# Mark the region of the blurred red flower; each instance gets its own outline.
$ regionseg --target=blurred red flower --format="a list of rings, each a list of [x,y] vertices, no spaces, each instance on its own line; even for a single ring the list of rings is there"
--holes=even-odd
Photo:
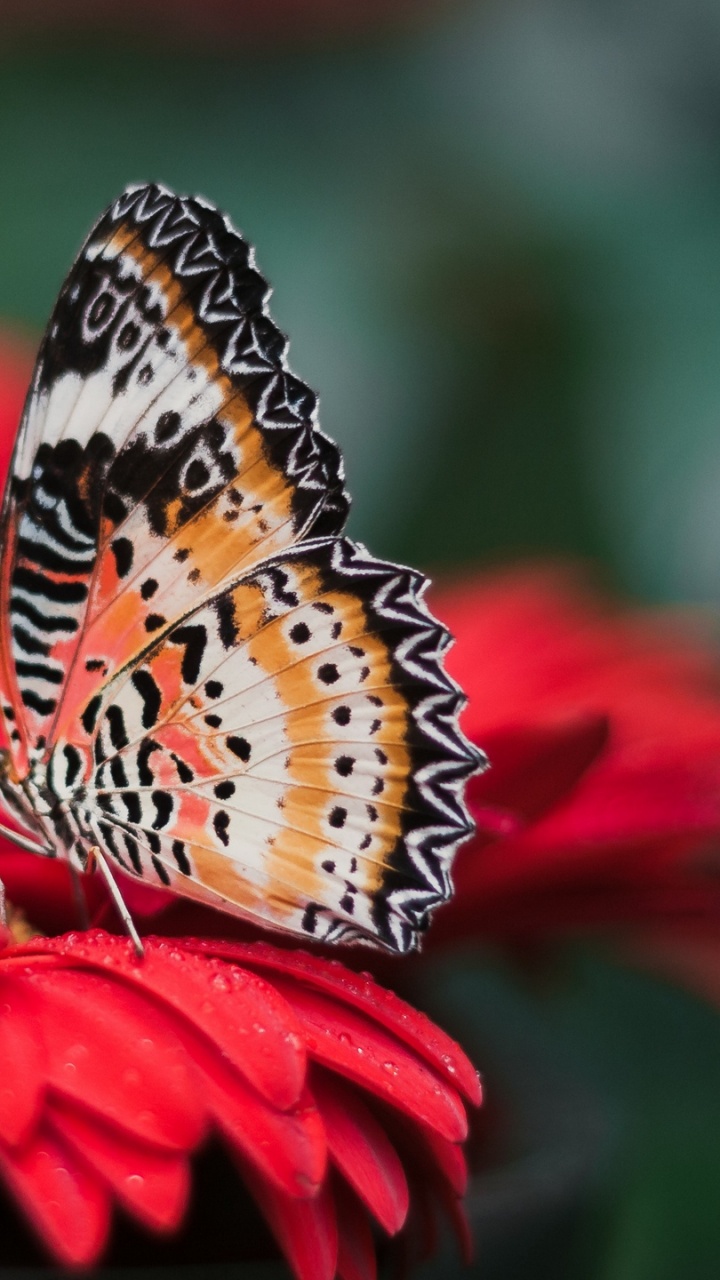
[[[587,585],[578,571],[544,567],[488,574],[433,594],[433,608],[457,637],[447,667],[470,695],[463,725],[467,735],[486,749],[492,768],[471,781],[469,796],[478,827],[476,837],[461,850],[455,866],[456,892],[451,904],[439,912],[429,942],[469,937],[526,942],[565,932],[655,920],[678,927],[720,917],[720,879],[716,873],[720,827],[720,665],[715,648],[689,620],[678,615],[620,611]]]
[[[8,330],[0,328],[0,486],[4,485],[17,430],[32,371],[34,348],[30,340],[21,338]]]
[[[393,1235],[404,1225],[412,1192],[417,1188],[424,1212],[441,1205],[460,1223],[466,1165],[460,1148],[467,1126],[462,1096],[475,1104],[481,1100],[477,1075],[455,1043],[392,993],[334,961],[258,943],[245,944],[147,938],[145,959],[138,961],[128,940],[96,931],[9,945],[0,954],[2,1085],[0,1092],[0,1175],[56,1259],[70,1266],[96,1262],[108,1239],[113,1202],[156,1232],[172,1231],[181,1221],[189,1190],[189,1155],[212,1128],[220,1133],[295,1273],[302,1280],[368,1280],[375,1275],[372,1223]]]

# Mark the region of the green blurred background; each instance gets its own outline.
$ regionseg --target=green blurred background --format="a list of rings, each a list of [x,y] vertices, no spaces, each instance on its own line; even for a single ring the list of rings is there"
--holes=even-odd
[[[354,506],[351,529],[375,550],[437,571],[546,552],[589,556],[612,582],[638,598],[719,602],[720,576],[720,5],[714,0],[533,0],[354,7],[346,24],[329,7],[295,0],[291,22],[281,5],[183,4],[182,31],[168,2],[128,9],[83,5],[16,5],[0,0],[0,320],[38,331],[83,235],[104,205],[129,181],[154,180],[207,196],[227,210],[258,248],[259,264],[276,288],[273,316],[292,337],[292,367],[321,393],[323,426],[343,445]],[[498,1280],[571,1276],[576,1280],[705,1280],[720,1274],[720,1013],[580,950],[532,979],[470,957],[439,965],[426,1002],[470,1046],[512,1121],[513,1134],[480,1169],[471,1204],[480,1243],[476,1274]],[[431,1273],[449,1276],[456,1264],[447,1254]]]

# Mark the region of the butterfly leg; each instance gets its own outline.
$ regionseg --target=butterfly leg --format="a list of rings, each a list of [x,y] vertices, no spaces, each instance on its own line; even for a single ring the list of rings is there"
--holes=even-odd
[[[78,871],[72,863],[68,863],[71,880],[73,897],[81,929],[87,930],[90,926],[90,922],[87,903]]]
[[[116,909],[134,946],[138,958],[144,958],[144,948],[129,911],[102,851],[98,846],[92,846],[89,851],[87,868],[91,870],[97,867],[104,879]]]

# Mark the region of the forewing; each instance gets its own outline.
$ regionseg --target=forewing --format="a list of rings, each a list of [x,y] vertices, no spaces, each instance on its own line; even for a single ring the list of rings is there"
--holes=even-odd
[[[314,427],[316,399],[285,367],[286,342],[267,315],[268,286],[255,268],[251,248],[211,205],[152,185],[128,189],[107,211],[87,240],[63,288],[42,345],[18,440],[3,515],[3,564],[0,605],[6,628],[3,709],[22,706],[13,744],[16,767],[23,773],[29,756],[49,746],[91,689],[145,646],[148,636],[182,615],[199,598],[300,539],[341,531],[348,510],[338,449]]]
[[[328,940],[361,936],[401,951],[409,950],[426,924],[429,910],[449,896],[451,853],[472,828],[462,798],[463,783],[481,759],[458,730],[457,715],[463,697],[441,667],[448,636],[422,605],[423,578],[411,571],[370,558],[363,548],[342,539],[303,544],[289,554],[266,562],[186,616],[87,703],[51,760],[52,789],[68,800],[79,822],[125,871],[281,928]]]

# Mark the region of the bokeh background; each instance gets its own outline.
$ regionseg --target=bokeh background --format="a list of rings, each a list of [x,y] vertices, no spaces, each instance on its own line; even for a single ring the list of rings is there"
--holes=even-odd
[[[98,212],[128,181],[155,180],[214,199],[258,246],[258,263],[275,286],[274,317],[292,337],[291,366],[321,394],[322,424],[343,446],[354,504],[351,529],[377,552],[447,575],[467,566],[547,553],[588,557],[604,579],[633,598],[718,605],[720,598],[720,5],[714,0],[426,0],[422,3],[218,0],[128,3],[0,0],[0,322],[37,337],[75,251]],[[475,1273],[489,1279],[712,1280],[720,1273],[720,1014],[585,947],[513,967],[471,952],[438,962],[422,998],[487,1069],[491,1100],[470,1204],[479,1244]],[[461,1274],[450,1249],[422,1275]]]

